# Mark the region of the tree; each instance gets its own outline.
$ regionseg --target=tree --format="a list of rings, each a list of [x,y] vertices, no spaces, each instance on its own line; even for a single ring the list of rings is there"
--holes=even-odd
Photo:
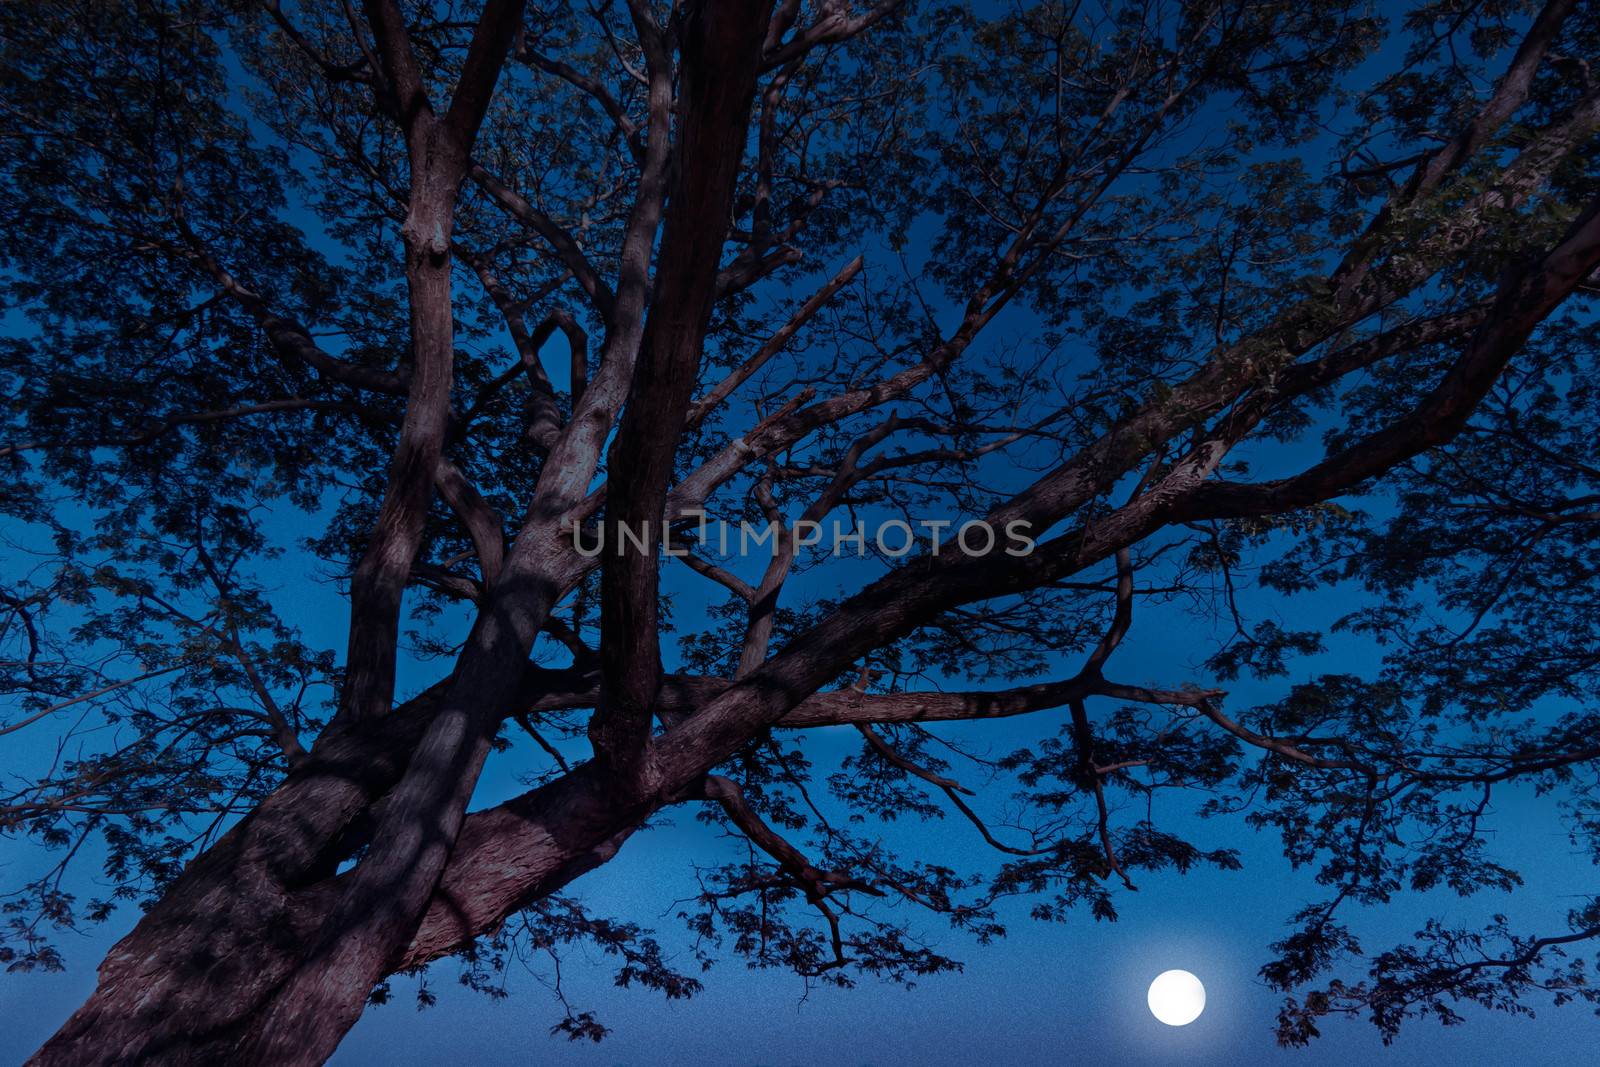
[[[1240,862],[1154,825],[1126,803],[1168,789],[1202,790],[1212,811],[1268,829],[1328,887],[1262,971],[1287,996],[1278,1039],[1303,1044],[1328,1014],[1368,1014],[1388,1037],[1409,1017],[1596,996],[1562,948],[1600,936],[1600,905],[1579,906],[1559,932],[1429,927],[1397,949],[1363,957],[1347,911],[1440,884],[1467,893],[1519,883],[1485,852],[1480,816],[1502,782],[1558,792],[1582,847],[1596,850],[1597,340],[1589,305],[1600,260],[1599,9],[1569,0],[1433,0],[1388,13],[1362,2],[1020,3],[983,10],[888,0],[547,4],[368,1],[363,10],[269,0],[55,0],[3,9],[5,390],[4,503],[18,546],[3,590],[7,732],[50,733],[50,758],[7,789],[3,827],[62,854],[60,865],[7,897],[10,967],[60,966],[48,933],[139,900],[145,914],[101,965],[98,989],[33,1063],[321,1063],[389,976],[455,954],[482,983],[525,936],[547,946],[593,939],[621,962],[618,978],[680,997],[698,989],[636,925],[595,918],[565,891],[661,812],[688,808],[750,843],[743,859],[714,858],[689,924],[704,943],[837,984],[864,972],[902,981],[955,966],[913,933],[916,911],[987,939],[1013,896],[1047,919],[1083,906],[1104,917],[1141,870]],[[1138,615],[1184,626],[1188,611],[1227,619],[1237,632],[1196,677],[1117,682],[1113,656]],[[1250,618],[1253,592],[1360,595],[1339,625],[1383,651],[1370,677],[1298,669],[1327,636]],[[996,848],[996,868],[971,875],[888,853],[838,812],[865,819],[956,816]],[[937,724],[1035,714],[1040,740],[1002,760],[981,796],[957,779]],[[303,638],[282,567],[312,552],[348,588],[348,642],[342,659]],[[918,546],[868,538],[842,557],[807,535],[836,517],[906,523]],[[862,747],[830,775],[807,762],[805,732],[830,724],[858,729]],[[757,570],[701,532],[713,520],[777,530]],[[486,761],[512,761],[531,778],[523,796],[471,810]],[[1266,706],[1229,708],[1224,686],[1244,673],[1295,680]],[[67,871],[98,850],[113,898],[78,900]],[[405,663],[436,663],[433,686],[396,693]],[[671,613],[694,581],[718,593],[709,610]],[[572,1012],[556,1028],[598,1038],[600,1022]],[[976,519],[1018,540],[957,537]]]

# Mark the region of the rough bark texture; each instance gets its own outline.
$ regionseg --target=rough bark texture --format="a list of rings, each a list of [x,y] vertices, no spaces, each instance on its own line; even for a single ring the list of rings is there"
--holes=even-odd
[[[636,792],[646,791],[640,759],[651,730],[651,707],[661,676],[658,603],[660,521],[699,366],[749,123],[750,110],[771,4],[730,0],[690,6],[680,28],[682,59],[678,107],[682,117],[676,150],[676,178],[668,201],[651,310],[611,458],[608,518],[614,527],[643,533],[644,549],[610,554],[602,567],[602,661],[605,688],[602,703],[589,728],[597,759]]]

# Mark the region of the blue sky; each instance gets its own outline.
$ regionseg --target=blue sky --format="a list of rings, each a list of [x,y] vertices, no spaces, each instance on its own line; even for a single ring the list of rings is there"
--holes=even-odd
[[[535,976],[512,969],[509,998],[496,1002],[456,986],[454,964],[441,963],[430,981],[440,1003],[419,1013],[402,978],[392,1004],[370,1010],[332,1061],[340,1065],[537,1062],[597,1066],[689,1063],[749,1067],[825,1062],[832,1065],[1187,1064],[1343,1064],[1373,1056],[1394,1064],[1582,1062],[1591,1056],[1600,1027],[1586,1008],[1538,1009],[1538,1018],[1514,1020],[1466,1008],[1466,1027],[1413,1022],[1387,1050],[1369,1025],[1330,1020],[1323,1039],[1306,1051],[1278,1051],[1270,1035],[1278,999],[1255,975],[1290,913],[1322,895],[1309,872],[1290,870],[1273,836],[1253,833],[1239,819],[1199,820],[1192,811],[1205,797],[1166,792],[1156,799],[1155,820],[1205,847],[1238,848],[1244,869],[1139,876],[1137,892],[1118,894],[1119,922],[1099,924],[1084,910],[1058,925],[1032,922],[1021,904],[1004,913],[1011,935],[981,948],[929,917],[920,926],[940,950],[965,962],[964,973],[927,979],[911,992],[865,978],[854,991],[806,988],[791,974],[751,971],[729,957],[704,976],[706,992],[687,1002],[668,1003],[653,993],[613,989],[606,960],[579,952],[563,962],[563,984],[576,1009],[592,1009],[614,1034],[598,1046],[548,1035],[561,1009]],[[1523,872],[1529,884],[1513,898],[1485,896],[1462,900],[1447,891],[1402,896],[1390,907],[1349,916],[1363,943],[1376,952],[1403,939],[1432,917],[1475,926],[1500,909],[1527,929],[1558,927],[1567,907],[1593,892],[1593,869],[1566,841],[1549,800],[1507,788],[1496,793],[1489,821],[1495,857]],[[728,856],[727,847],[685,807],[629,842],[615,860],[570,888],[595,913],[651,926],[684,967],[690,965],[677,907],[696,892],[689,864]],[[93,988],[93,965],[137,917],[125,908],[108,925],[61,938],[70,969],[62,975],[0,975],[0,1063],[20,1060],[54,1030]],[[1170,684],[1205,678],[1201,663],[1222,636],[1191,616],[1172,608],[1141,614],[1110,672],[1121,681]],[[313,645],[343,650],[347,607],[316,561],[291,553],[262,576],[284,594],[285,613]],[[997,862],[970,826],[958,819],[896,825],[889,832],[910,854],[965,870]],[[1294,661],[1289,679],[1234,685],[1229,708],[1247,708],[1323,671],[1371,671],[1377,664],[1370,646],[1345,636],[1320,655]],[[1153,1020],[1143,1002],[1149,979],[1172,966],[1192,970],[1208,987],[1207,1010],[1195,1024],[1175,1030]],[[1290,599],[1247,593],[1252,615],[1310,630],[1354,606],[1349,590]],[[999,754],[1054,732],[1066,712],[1058,710],[1012,720],[944,729]],[[515,759],[492,760],[473,806],[482,808],[522,790]],[[808,733],[807,750],[823,772],[860,742],[852,730],[836,729]],[[667,571],[680,619],[689,620],[710,601],[705,584],[676,567]],[[27,731],[6,740],[8,771],[48,756],[49,735]],[[45,857],[26,844],[0,838],[0,877],[34,869]],[[414,693],[439,675],[441,663],[412,663],[403,670],[401,689]],[[284,510],[272,522],[291,537],[311,534],[310,518]],[[1277,454],[1273,463],[1297,464],[1315,449]],[[563,359],[550,366],[562,386]],[[798,580],[785,597],[808,592]],[[25,541],[27,530],[0,531]]]

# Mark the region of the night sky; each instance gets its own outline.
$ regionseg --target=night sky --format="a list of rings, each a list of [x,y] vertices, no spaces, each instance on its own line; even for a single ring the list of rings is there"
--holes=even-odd
[[[1308,1050],[1278,1050],[1270,1032],[1280,1000],[1256,975],[1294,910],[1327,894],[1307,870],[1291,871],[1274,834],[1252,832],[1239,817],[1199,819],[1193,811],[1207,795],[1161,790],[1154,801],[1153,820],[1204,848],[1237,848],[1243,870],[1136,874],[1137,892],[1117,891],[1118,922],[1097,922],[1084,908],[1057,925],[1029,920],[1026,897],[1001,906],[1009,936],[986,948],[949,929],[937,915],[916,916],[917,929],[937,949],[964,962],[964,973],[928,978],[910,991],[861,976],[856,990],[809,989],[792,973],[751,971],[729,954],[703,976],[706,991],[689,1001],[667,1002],[655,992],[612,988],[613,967],[596,952],[579,950],[563,960],[562,985],[575,1010],[592,1010],[613,1034],[597,1046],[548,1034],[563,1011],[539,976],[512,966],[508,998],[497,1002],[457,986],[454,962],[436,964],[429,982],[439,1004],[418,1012],[413,979],[395,979],[393,1002],[369,1010],[331,1062],[338,1065],[486,1063],[761,1065],[898,1065],[1351,1063],[1378,1056],[1392,1065],[1593,1062],[1600,1024],[1582,1004],[1557,1010],[1535,999],[1536,1019],[1515,1019],[1461,1006],[1466,1026],[1411,1022],[1387,1050],[1371,1025],[1334,1018]],[[1491,852],[1528,881],[1516,894],[1459,898],[1448,889],[1399,895],[1391,906],[1344,914],[1366,950],[1376,953],[1403,941],[1432,917],[1475,928],[1503,910],[1518,930],[1561,929],[1566,910],[1594,890],[1593,869],[1565,838],[1550,799],[1505,786],[1496,790],[1489,820]],[[629,841],[616,859],[568,888],[594,913],[651,927],[681,968],[694,967],[679,911],[697,891],[690,866],[740,854],[684,805]],[[67,973],[0,975],[0,1062],[20,1062],[92,991],[95,963],[137,918],[126,906],[106,926],[60,935]],[[1134,628],[1107,672],[1128,683],[1208,682],[1202,663],[1226,635],[1196,616],[1170,606],[1136,613]],[[268,582],[294,594],[279,608],[313,645],[343,650],[348,608],[321,562],[292,554],[274,563]],[[881,831],[903,854],[966,870],[995,867],[1000,858],[957,816],[929,822],[901,819]],[[1292,661],[1289,678],[1232,685],[1227,708],[1239,713],[1323,672],[1374,673],[1377,655],[1367,642],[1334,633],[1324,653]],[[937,732],[997,756],[1054,733],[1065,720],[1065,708],[996,722],[942,726]],[[1207,986],[1207,1010],[1189,1027],[1164,1027],[1146,1009],[1145,990],[1156,974],[1171,967],[1192,970]],[[1348,592],[1282,599],[1248,590],[1242,600],[1255,619],[1274,618],[1298,630],[1325,626],[1356,604]],[[823,775],[861,743],[853,728],[836,727],[807,733],[806,750]],[[486,807],[523,790],[514,757],[493,758],[473,806]],[[19,772],[50,756],[51,731],[22,732],[5,740],[7,770]],[[0,838],[0,874],[13,882],[56,859],[28,844]],[[674,565],[665,571],[685,623],[707,604],[707,584]],[[416,692],[439,676],[444,664],[411,662],[402,672],[402,696]],[[284,510],[272,520],[286,535],[307,536],[317,520]],[[1321,454],[1313,447],[1270,457],[1257,474]],[[784,593],[790,603],[839,591],[796,581]],[[31,531],[0,528],[5,540],[27,544]],[[92,857],[80,874],[83,896],[91,895]],[[977,772],[957,766],[957,777],[980,788]],[[1064,660],[1054,678],[1075,672],[1078,663]],[[1104,715],[1115,705],[1100,701],[1090,713]],[[552,375],[563,389],[561,360]]]

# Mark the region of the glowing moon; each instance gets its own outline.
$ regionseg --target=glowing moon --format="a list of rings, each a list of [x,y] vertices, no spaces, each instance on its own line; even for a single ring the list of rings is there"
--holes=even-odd
[[[1148,990],[1147,1001],[1150,1011],[1161,1022],[1170,1026],[1183,1026],[1192,1022],[1201,1015],[1205,1006],[1205,989],[1199,979],[1189,972],[1179,969],[1164,971],[1154,979]]]

